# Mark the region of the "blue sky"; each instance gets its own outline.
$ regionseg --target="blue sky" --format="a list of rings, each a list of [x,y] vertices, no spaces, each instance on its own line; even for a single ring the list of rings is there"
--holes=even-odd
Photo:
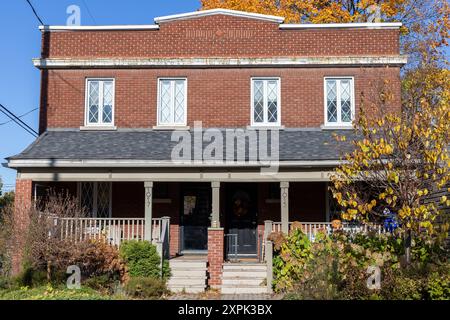
[[[17,115],[21,115],[39,106],[40,82],[39,71],[31,64],[31,59],[40,55],[40,39],[41,34],[38,28],[39,24],[25,0],[0,1],[0,37],[1,41],[0,60],[0,103],[6,106]],[[154,17],[164,15],[194,11],[200,7],[200,0],[125,0],[31,0],[44,23],[51,25],[64,25],[67,19],[66,8],[73,3],[81,8],[81,25],[140,24],[152,24]],[[0,163],[5,162],[4,158],[19,153],[31,143],[35,138],[13,123],[2,124],[8,120],[4,115],[0,113]],[[15,182],[15,170],[0,167],[0,176],[5,184],[4,191],[12,189]],[[37,131],[38,125],[38,111],[34,111],[21,119]],[[84,3],[88,5],[89,10],[93,17],[92,19]]]

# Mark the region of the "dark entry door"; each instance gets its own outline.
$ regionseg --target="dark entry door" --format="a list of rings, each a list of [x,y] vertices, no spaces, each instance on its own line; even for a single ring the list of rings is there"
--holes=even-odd
[[[229,184],[226,189],[227,217],[228,234],[233,235],[233,234],[237,235],[237,255],[257,255],[257,184]],[[234,254],[234,247],[229,247],[234,245],[234,236],[229,237],[227,252],[229,254]]]
[[[205,184],[186,184],[182,185],[181,200],[181,214],[180,218],[181,232],[180,236],[181,242],[181,251],[207,251],[207,229],[210,224],[211,202],[211,187]]]

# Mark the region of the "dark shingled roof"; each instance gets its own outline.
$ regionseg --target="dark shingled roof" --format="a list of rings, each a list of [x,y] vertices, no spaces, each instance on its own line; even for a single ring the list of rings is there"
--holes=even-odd
[[[54,159],[69,160],[111,159],[132,160],[153,160],[157,161],[170,160],[172,148],[178,143],[171,140],[172,131],[129,130],[103,131],[56,130],[44,133],[39,138],[20,154],[9,158],[9,160],[28,159]],[[351,144],[339,142],[334,138],[333,133],[347,136],[347,141],[354,139],[354,131],[347,130],[293,129],[279,130],[280,143],[279,147],[280,161],[338,160],[342,152],[351,151]]]

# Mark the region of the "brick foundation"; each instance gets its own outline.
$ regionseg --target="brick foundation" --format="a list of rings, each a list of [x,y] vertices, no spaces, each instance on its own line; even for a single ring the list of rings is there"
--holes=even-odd
[[[208,285],[213,288],[217,288],[221,285],[222,267],[224,259],[224,228],[208,228],[208,268],[209,276]]]
[[[179,255],[179,225],[177,224],[171,224],[170,227],[170,239],[169,248],[170,256],[172,257],[177,255],[178,253]]]
[[[28,211],[32,204],[32,180],[17,179],[16,182],[14,210],[15,219],[14,224],[15,229],[14,231],[15,237],[14,241],[16,250],[12,254],[12,269],[11,271],[14,276],[21,272],[22,267],[22,263],[24,244],[25,238],[22,236],[26,234],[26,230],[29,220]]]

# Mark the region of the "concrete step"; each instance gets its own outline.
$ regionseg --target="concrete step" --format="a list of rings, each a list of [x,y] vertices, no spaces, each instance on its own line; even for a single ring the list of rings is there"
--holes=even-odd
[[[172,277],[204,277],[206,273],[206,268],[198,269],[174,268],[171,270]]]
[[[168,285],[171,286],[186,286],[197,285],[202,286],[200,285],[206,286],[206,276],[202,278],[182,278],[177,277],[173,278],[173,277],[168,280]]]
[[[259,271],[235,270],[228,271],[228,270],[223,272],[222,278],[264,278],[268,275],[267,274],[266,270]]]
[[[224,271],[229,270],[254,270],[258,271],[259,270],[264,270],[264,272],[267,268],[266,264],[240,264],[230,263],[227,263],[223,264],[223,269]]]
[[[228,286],[229,285],[224,286],[224,284],[221,288],[221,293],[224,294],[263,294],[267,293],[267,288],[264,286],[255,286],[249,287],[251,286],[246,287]]]
[[[206,269],[207,265],[207,261],[199,261],[175,260],[169,260],[169,264],[170,268],[177,269]]]
[[[244,287],[251,286],[249,287],[265,285],[265,282],[266,278],[222,278],[222,285],[225,286],[229,286],[227,285],[234,286]]]
[[[178,293],[183,292],[183,291],[187,293],[202,293],[205,291],[206,287],[206,285],[204,286],[168,286],[168,287],[171,292]]]

